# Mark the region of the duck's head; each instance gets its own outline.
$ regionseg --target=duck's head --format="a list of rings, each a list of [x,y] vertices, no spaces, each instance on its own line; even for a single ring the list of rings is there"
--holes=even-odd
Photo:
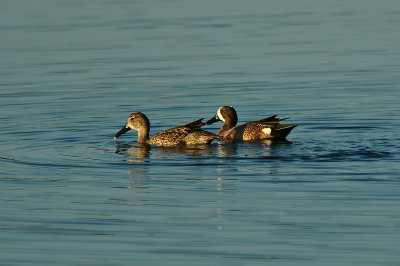
[[[150,127],[150,123],[148,119],[144,114],[140,112],[135,112],[137,113],[132,113],[129,117],[124,127],[115,134],[114,139],[118,138],[121,135],[131,130],[131,129],[134,130],[138,131],[144,129],[148,131]]]
[[[206,122],[207,125],[212,124],[218,121],[221,121],[225,123],[228,123],[233,126],[236,126],[238,119],[237,114],[235,110],[232,106],[221,106],[218,110],[216,114],[216,115]]]

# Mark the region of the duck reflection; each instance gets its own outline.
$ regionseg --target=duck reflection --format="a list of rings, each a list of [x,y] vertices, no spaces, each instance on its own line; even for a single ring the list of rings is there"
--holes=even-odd
[[[214,145],[208,144],[204,144],[206,145],[183,146],[169,147],[159,147],[153,150],[155,155],[173,155],[180,154],[198,157],[213,157],[215,156],[215,152]]]
[[[217,146],[217,151],[218,157],[222,157],[222,158],[235,156],[236,155],[238,154],[238,144],[236,143],[230,143],[226,144],[221,144]]]
[[[129,162],[147,162],[150,157],[155,158],[168,159],[177,155],[187,155],[196,157],[211,158],[238,158],[237,156],[241,157],[264,156],[268,156],[275,151],[281,149],[283,144],[283,146],[292,144],[291,142],[286,140],[282,141],[266,140],[262,140],[264,141],[244,144],[242,143],[226,143],[220,142],[212,144],[197,145],[189,146],[191,145],[186,145],[170,147],[155,147],[148,145],[136,145],[120,142],[115,143],[116,146],[115,153],[127,157]]]
[[[150,148],[148,145],[139,145],[139,146],[123,143],[117,143],[116,145],[116,149],[114,153],[122,155],[129,158],[128,161],[131,162],[146,162],[146,160],[142,160],[148,158],[149,158],[149,154]]]
[[[128,158],[128,162],[145,162],[149,161],[144,159],[153,158],[159,158],[168,159],[170,155],[173,156],[181,154],[192,156],[207,157],[218,157],[216,149],[215,151],[215,146],[220,146],[215,144],[193,145],[186,145],[170,147],[154,147],[147,145],[135,145],[124,143],[116,143],[116,148],[114,153],[122,155]]]
[[[115,142],[115,153],[124,156],[126,161],[134,165],[128,174],[131,178],[129,188],[138,189],[142,189],[147,188],[147,180],[152,175],[148,173],[160,167],[170,167],[168,171],[174,171],[175,167],[179,167],[180,172],[184,166],[188,173],[187,180],[202,179],[207,180],[212,176],[216,174],[218,178],[222,183],[218,185],[218,189],[224,188],[223,184],[227,180],[233,180],[245,176],[259,176],[259,178],[270,178],[271,174],[277,174],[282,162],[287,159],[283,154],[287,154],[287,149],[291,142],[287,141],[275,141],[267,140],[262,142],[246,143],[226,143],[220,142],[212,144],[189,146],[163,147],[157,147],[146,145],[135,145],[136,143]],[[192,168],[197,166],[204,170],[204,174],[196,175],[200,168]],[[190,171],[194,171],[192,176]]]

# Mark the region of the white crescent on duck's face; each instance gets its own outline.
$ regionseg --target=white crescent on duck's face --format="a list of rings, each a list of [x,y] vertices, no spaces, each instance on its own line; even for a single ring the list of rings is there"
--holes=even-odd
[[[221,112],[221,108],[223,107],[220,107],[217,112],[217,115],[220,120],[224,122],[225,122],[225,120],[222,115]]]

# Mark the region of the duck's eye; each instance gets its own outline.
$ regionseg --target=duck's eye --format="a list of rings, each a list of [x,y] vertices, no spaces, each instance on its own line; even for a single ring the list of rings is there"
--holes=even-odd
[[[133,119],[135,118],[130,118],[131,121],[135,120]]]

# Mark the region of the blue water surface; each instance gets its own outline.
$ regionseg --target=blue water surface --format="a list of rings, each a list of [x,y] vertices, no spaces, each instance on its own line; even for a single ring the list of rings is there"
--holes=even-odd
[[[0,265],[264,265],[268,263],[284,265],[398,265],[400,258],[400,84],[400,3],[396,1],[239,1],[96,1],[2,0],[0,8]],[[285,123],[298,125],[284,142],[224,144],[218,141],[209,146],[185,148],[139,147],[136,132],[129,132],[114,141],[113,136],[124,124],[130,113],[141,111],[151,120],[151,134],[201,118],[210,119],[221,105],[234,105],[242,123],[276,114],[289,118]],[[205,129],[216,133],[220,124],[213,124]]]

